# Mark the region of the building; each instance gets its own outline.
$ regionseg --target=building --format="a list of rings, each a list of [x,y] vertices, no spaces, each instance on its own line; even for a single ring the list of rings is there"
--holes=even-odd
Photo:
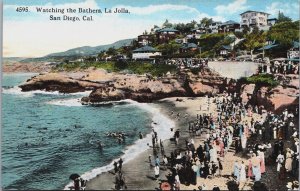
[[[186,43],[182,44],[182,45],[180,49],[181,54],[182,53],[189,52],[193,52],[198,50],[198,46],[194,43]]]
[[[202,34],[206,34],[208,32],[206,27],[202,26],[201,26],[199,27],[198,27],[194,29],[192,29],[192,33],[194,38],[199,39],[200,38]]]
[[[139,35],[138,38],[138,43],[143,46],[148,45],[152,43],[153,43],[155,36],[151,34],[142,34],[144,35]]]
[[[167,43],[171,40],[175,39],[177,34],[179,34],[179,31],[175,29],[171,28],[162,28],[164,29],[157,30],[156,33],[158,41],[158,43]]]
[[[272,26],[276,24],[278,20],[279,19],[273,18],[269,19],[267,19],[267,24],[268,26]]]
[[[230,20],[228,21],[223,23],[219,25],[219,33],[234,32],[235,32],[235,31],[240,29],[240,24],[234,21]]]
[[[231,54],[233,47],[232,47],[229,45],[222,45],[219,50],[219,52],[220,56],[225,57],[227,57]]]
[[[132,59],[151,59],[153,57],[157,56],[161,56],[161,52],[150,46],[146,46],[148,45],[144,46],[140,48],[133,50],[132,55]]]
[[[207,29],[209,33],[219,33],[219,26],[223,23],[219,21],[215,21],[217,22],[212,22],[208,27],[208,29]]]
[[[246,26],[250,27],[257,26],[259,28],[266,26],[268,26],[268,17],[270,14],[264,12],[254,11],[249,11],[251,10],[244,12],[240,14],[241,18],[241,27]]]
[[[300,58],[299,45],[300,43],[296,41],[293,42],[293,46],[289,51],[288,49],[287,56],[289,59],[295,59],[297,58],[298,59]]]

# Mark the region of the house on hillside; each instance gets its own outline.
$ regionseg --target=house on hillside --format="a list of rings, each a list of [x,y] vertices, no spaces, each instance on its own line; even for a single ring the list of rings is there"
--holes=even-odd
[[[234,21],[230,20],[226,22],[225,22],[220,25],[219,26],[219,33],[235,32],[235,31],[240,29],[240,24]]]
[[[179,34],[179,31],[175,29],[171,28],[165,28],[161,29],[156,31],[156,32],[158,43],[167,43],[171,40],[175,39],[177,37],[175,36]]]
[[[215,21],[217,22],[212,22],[208,27],[207,29],[208,33],[219,33],[219,26],[223,23],[219,21]]]
[[[293,41],[293,45],[291,49],[289,50],[288,50],[287,54],[287,58],[292,59],[298,58],[299,60],[300,56],[299,47],[299,42],[295,41]]]
[[[197,39],[201,39],[200,38],[202,34],[206,34],[208,32],[206,27],[202,26],[201,26],[199,27],[198,27],[194,29],[191,30],[193,37]]]
[[[277,18],[270,18],[272,19],[267,19],[267,24],[268,26],[272,26],[276,24],[278,20]]]
[[[193,52],[198,50],[198,46],[194,43],[184,43],[180,48],[180,53]]]
[[[151,34],[142,34],[144,35],[139,35],[138,38],[138,43],[143,46],[147,45],[152,44],[155,37],[155,35]]]
[[[132,51],[132,59],[150,59],[156,56],[161,56],[161,52],[150,46],[146,46],[148,45],[144,46],[140,48],[136,49]]]
[[[250,28],[254,28],[252,27],[256,26],[260,29],[258,30],[268,30],[270,26],[268,24],[268,17],[270,14],[263,12],[257,11],[253,11],[249,10],[240,14],[241,18],[241,27],[247,26]]]
[[[228,57],[231,53],[233,49],[230,45],[222,45],[219,49],[219,55],[223,57]]]

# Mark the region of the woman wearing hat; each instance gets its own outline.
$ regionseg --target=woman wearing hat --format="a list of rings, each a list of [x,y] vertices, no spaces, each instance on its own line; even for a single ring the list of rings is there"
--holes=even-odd
[[[292,150],[288,148],[287,147],[286,159],[285,164],[286,172],[288,172],[292,171]]]
[[[253,177],[252,168],[252,163],[250,158],[248,161],[249,162],[248,165],[248,173],[247,174],[249,179],[251,179]]]
[[[261,178],[260,163],[260,158],[255,155],[257,154],[253,154],[251,161],[252,165],[252,171],[255,178],[255,181],[259,181]]]

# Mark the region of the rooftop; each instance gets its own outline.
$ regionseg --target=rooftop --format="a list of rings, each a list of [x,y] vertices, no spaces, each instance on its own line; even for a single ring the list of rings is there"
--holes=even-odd
[[[263,48],[257,49],[260,50],[268,50],[273,48],[279,45],[277,44],[273,44],[275,43],[271,44],[261,47]]]
[[[146,46],[148,45],[144,46],[140,48],[133,50],[133,52],[156,52],[159,51],[154,48],[150,46]]]
[[[171,28],[164,28],[157,31],[158,32],[178,32],[178,30]]]
[[[228,20],[230,21],[227,21],[220,25],[222,26],[227,25],[231,25],[238,24],[239,26],[239,23],[232,20]]]
[[[265,12],[257,11],[248,10],[244,12],[239,15],[242,15],[249,12],[262,13],[269,15],[271,15]]]
[[[233,48],[229,45],[223,45],[222,44],[221,49],[230,50]]]
[[[279,20],[276,18],[269,18],[271,19],[267,19],[267,21],[275,20]]]
[[[194,43],[186,43],[182,45],[181,48],[184,49],[194,48],[198,48],[198,46]]]

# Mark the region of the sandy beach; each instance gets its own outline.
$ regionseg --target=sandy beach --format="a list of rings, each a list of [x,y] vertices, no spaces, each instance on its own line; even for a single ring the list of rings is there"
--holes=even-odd
[[[160,100],[156,103],[163,113],[175,121],[176,121],[176,129],[180,129],[180,136],[179,143],[176,147],[175,143],[168,140],[164,140],[164,149],[167,156],[176,149],[185,150],[185,140],[189,140],[191,136],[188,130],[188,121],[194,120],[196,118],[197,114],[210,113],[216,114],[216,104],[210,104],[209,108],[207,103],[208,99],[212,100],[212,98],[203,97],[191,98],[180,98],[174,97]],[[142,189],[151,190],[159,187],[159,182],[154,179],[154,172],[153,167],[150,167],[148,156],[151,155],[153,161],[153,149],[151,148],[141,154],[136,158],[124,164],[122,170],[126,180],[127,189],[132,190],[132,189],[137,190]],[[235,155],[231,148],[223,159],[224,169],[221,177],[216,177],[212,179],[209,178],[205,179],[198,177],[197,181],[197,185],[191,185],[187,186],[181,183],[181,190],[189,190],[198,189],[199,186],[205,184],[207,189],[212,189],[216,183],[222,190],[227,189],[226,183],[233,170],[233,165],[236,160],[240,162],[243,160],[247,165],[247,158],[243,157],[239,155]],[[114,189],[114,173],[110,171],[110,172],[103,173],[92,180],[88,181],[86,189],[90,190],[109,189]],[[204,132],[200,136],[192,137],[194,139],[196,147],[204,141],[206,133]],[[240,190],[249,190],[253,184],[253,181],[247,181],[246,183],[240,185]],[[160,175],[159,179],[166,180],[166,176],[170,171],[161,167]],[[178,112],[181,115],[180,120],[174,118]],[[159,157],[162,162],[162,157],[160,153]],[[256,115],[255,118],[259,118],[261,116]],[[173,110],[174,114],[170,115]],[[179,99],[181,101],[175,101]],[[186,115],[186,118],[182,117]],[[170,133],[174,133],[170,131]]]

